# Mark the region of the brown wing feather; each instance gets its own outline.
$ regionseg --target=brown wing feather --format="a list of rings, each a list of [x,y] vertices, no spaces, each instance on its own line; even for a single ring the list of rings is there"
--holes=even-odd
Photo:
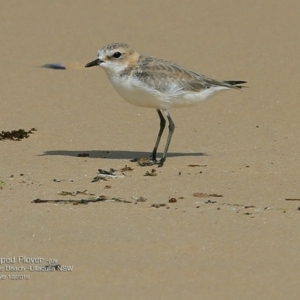
[[[175,83],[181,91],[199,92],[204,89],[210,88],[212,86],[222,86],[230,88],[238,88],[228,83],[211,79],[204,76],[205,75],[198,74],[176,64],[175,63],[152,57],[148,56],[140,56],[137,65],[140,67],[137,67],[132,70],[134,74],[138,79],[151,88],[157,89],[161,91],[165,91],[169,89],[170,85]]]

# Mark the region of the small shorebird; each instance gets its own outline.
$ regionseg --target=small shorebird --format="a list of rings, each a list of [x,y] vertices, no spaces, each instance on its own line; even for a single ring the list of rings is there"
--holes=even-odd
[[[169,109],[193,106],[219,91],[230,89],[242,89],[242,84],[246,81],[218,81],[194,72],[172,62],[166,61],[162,59],[144,55],[140,55],[126,44],[122,43],[114,43],[106,46],[98,51],[98,59],[86,64],[85,67],[100,66],[105,70],[110,81],[115,89],[123,99],[132,104],[137,106],[156,109],[160,119],[160,127],[154,148],[150,157],[153,164],[163,165],[165,161],[172,136],[174,132],[175,126],[168,111]],[[169,131],[167,140],[162,157],[159,161],[156,159],[157,151],[166,122],[164,115],[167,117],[169,124]]]

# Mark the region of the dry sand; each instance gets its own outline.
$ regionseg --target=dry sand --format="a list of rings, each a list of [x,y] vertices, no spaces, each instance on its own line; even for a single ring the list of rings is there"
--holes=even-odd
[[[0,257],[6,259],[14,257],[43,258],[42,262],[2,264],[0,268],[0,292],[3,299],[299,299],[300,237],[298,231],[300,224],[299,150],[300,146],[299,97],[299,21],[300,1],[294,1],[143,1],[2,1],[0,13],[1,51],[1,78],[0,131],[37,128],[30,137],[21,141],[0,141],[0,214]],[[249,88],[242,92],[232,91],[220,94],[194,108],[170,111],[176,126],[168,158],[163,168],[155,167],[157,176],[143,176],[153,167],[140,167],[128,159],[138,156],[145,156],[152,150],[160,122],[155,111],[129,105],[116,94],[101,68],[83,69],[84,64],[96,58],[97,50],[110,42],[127,42],[139,52],[175,61],[205,75],[220,79],[247,80]],[[32,271],[9,272],[6,267],[46,266],[50,257],[62,266],[73,266],[73,271],[38,272]],[[35,200],[72,200],[89,199],[90,194],[104,195],[109,199],[121,199],[132,203],[112,201],[84,204],[31,203]],[[99,168],[121,170],[126,165],[134,169],[124,176],[106,181],[92,182]],[[56,62],[66,64],[67,70],[44,69],[38,66]],[[87,191],[74,196],[57,194],[63,192]],[[13,275],[29,275],[29,279],[17,279]],[[78,153],[88,153],[90,157],[78,157]],[[139,197],[147,198],[145,202],[136,202]],[[177,202],[169,203],[169,198],[176,198]],[[164,134],[160,152],[166,139]]]

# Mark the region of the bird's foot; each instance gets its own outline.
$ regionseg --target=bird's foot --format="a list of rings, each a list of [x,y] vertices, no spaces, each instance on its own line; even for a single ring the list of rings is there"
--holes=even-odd
[[[158,165],[158,167],[160,167],[164,164],[160,162],[162,161],[161,160],[153,159],[151,155],[149,158],[141,157],[143,158],[136,158],[129,160],[132,162],[136,162],[141,166],[147,166]]]
[[[156,158],[156,154],[153,158],[153,153],[152,156],[151,154],[149,158],[153,163],[153,165],[158,165],[158,167],[162,167],[165,161],[165,158],[162,158],[158,160]]]

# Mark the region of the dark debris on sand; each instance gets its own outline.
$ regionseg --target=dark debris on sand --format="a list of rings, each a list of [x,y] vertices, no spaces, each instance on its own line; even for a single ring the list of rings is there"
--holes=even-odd
[[[60,63],[47,63],[49,64],[42,65],[41,68],[53,69],[58,70],[66,70],[66,66],[64,64]]]
[[[62,204],[68,204],[77,205],[82,204],[86,205],[90,203],[105,202],[115,202],[128,203],[132,203],[132,201],[128,201],[120,198],[114,197],[107,197],[103,195],[96,197],[94,199],[90,199],[70,200],[59,200],[61,199],[55,200],[43,200],[38,198],[34,200],[31,201],[31,203],[43,203]]]
[[[0,140],[8,140],[19,141],[25,138],[28,138],[30,134],[32,134],[37,129],[33,128],[28,131],[26,131],[23,129],[16,130],[10,131],[1,131],[0,136]]]

